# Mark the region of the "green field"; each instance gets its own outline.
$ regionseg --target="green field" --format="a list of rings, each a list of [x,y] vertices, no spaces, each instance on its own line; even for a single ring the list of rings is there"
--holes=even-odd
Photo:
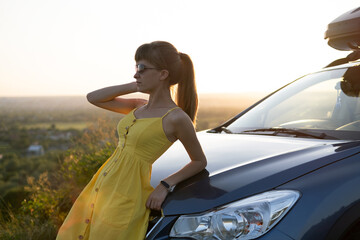
[[[56,129],[61,130],[75,129],[76,130],[82,130],[88,127],[91,123],[92,122],[51,122],[53,123],[48,122],[46,123],[33,123],[21,125],[26,129],[37,129],[35,128],[42,129],[48,129],[55,125]]]

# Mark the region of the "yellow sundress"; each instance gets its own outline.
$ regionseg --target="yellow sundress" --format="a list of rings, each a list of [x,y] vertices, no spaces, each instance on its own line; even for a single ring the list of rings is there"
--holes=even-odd
[[[135,109],[121,119],[117,125],[117,129],[119,137],[119,143],[111,157],[102,165],[81,193],[75,202],[58,232],[56,240],[71,240],[75,239],[98,240],[139,240],[144,239],[148,224],[150,210],[145,205],[148,197],[153,190],[153,188],[150,184],[152,164],[173,144],[168,139],[163,131],[162,120],[169,112],[177,108],[170,109],[163,117],[136,119],[134,113]]]

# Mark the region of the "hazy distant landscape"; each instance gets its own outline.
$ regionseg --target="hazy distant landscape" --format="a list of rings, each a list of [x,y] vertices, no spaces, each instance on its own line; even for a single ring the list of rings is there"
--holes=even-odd
[[[123,115],[98,108],[87,102],[85,96],[76,96],[72,97],[0,97],[0,239],[55,239],[57,230],[80,191],[96,171],[115,149],[117,141],[116,125]],[[265,95],[257,93],[246,93],[242,94],[201,94],[199,100],[199,108],[197,126],[197,131],[213,128],[234,116]]]
[[[121,114],[113,113],[96,107],[88,103],[85,96],[62,96],[58,97],[0,97],[0,110],[1,124],[8,122],[16,123],[21,125],[26,128],[46,128],[54,124],[61,129],[73,128],[82,129],[98,118],[108,118],[117,121],[122,118]],[[260,93],[243,93],[239,94],[200,94],[199,99],[198,126],[197,130],[201,130],[213,127],[219,124],[238,113],[258,100],[266,94]]]

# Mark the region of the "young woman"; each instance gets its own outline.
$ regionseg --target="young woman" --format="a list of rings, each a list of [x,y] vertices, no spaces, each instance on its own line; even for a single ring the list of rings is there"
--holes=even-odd
[[[87,96],[89,102],[101,108],[120,113],[127,114],[118,124],[119,143],[114,153],[101,167],[81,193],[66,218],[58,233],[57,240],[84,239],[105,240],[116,239],[133,240],[145,238],[149,217],[150,209],[159,210],[170,189],[178,183],[202,171],[206,166],[206,159],[195,133],[194,124],[195,124],[198,104],[193,65],[190,57],[186,54],[178,52],[174,46],[167,42],[157,41],[138,47],[135,56],[136,65],[135,82],[104,88],[91,92]],[[161,181],[154,190],[150,184],[152,163],[166,151],[176,140],[180,140],[190,157],[191,161],[181,169]],[[149,100],[122,98],[120,96],[136,92],[149,93]],[[171,97],[171,89],[176,84],[176,104]]]

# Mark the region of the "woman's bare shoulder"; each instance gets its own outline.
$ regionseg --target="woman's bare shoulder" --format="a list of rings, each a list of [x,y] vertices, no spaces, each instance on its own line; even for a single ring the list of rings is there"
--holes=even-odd
[[[177,126],[183,126],[185,123],[186,125],[190,123],[192,126],[192,122],[189,116],[179,107],[180,108],[176,108],[169,113],[167,117],[169,122],[173,123],[171,124]]]

